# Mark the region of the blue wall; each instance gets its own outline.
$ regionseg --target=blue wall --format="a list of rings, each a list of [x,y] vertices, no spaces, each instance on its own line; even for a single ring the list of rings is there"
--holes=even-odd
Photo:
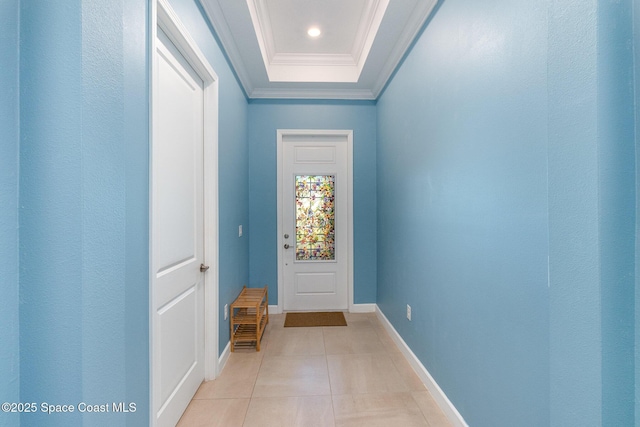
[[[244,94],[229,66],[211,27],[203,17],[202,11],[194,0],[171,0],[172,6],[210,63],[219,78],[219,131],[218,136],[219,188],[219,245],[220,249],[219,268],[219,350],[221,354],[229,340],[229,322],[224,320],[223,305],[233,302],[243,287],[249,283],[249,207],[248,172],[249,158],[247,140],[247,127],[248,105]],[[238,236],[238,226],[243,224],[243,237]]]
[[[19,62],[18,48],[19,28],[19,0],[11,0],[0,3],[0,56],[2,63],[0,69],[0,128],[2,135],[0,142],[0,243],[0,292],[2,299],[0,306],[0,387],[0,402],[19,402],[19,319],[18,278],[18,181],[19,165],[18,161],[19,137],[19,80],[18,76]],[[8,426],[18,425],[19,414],[8,414],[0,412],[0,424]]]
[[[550,109],[549,113],[549,176],[550,274],[551,285],[550,302],[550,327],[551,419],[558,425],[602,425],[602,379],[601,375],[602,347],[599,277],[598,195],[597,98],[597,2],[562,1],[550,12],[549,75]]]
[[[549,16],[549,145],[550,303],[550,329],[551,417],[552,425],[565,426],[596,425],[632,425],[634,421],[634,284],[635,258],[634,253],[636,212],[633,77],[631,1],[612,2],[604,1],[595,2],[566,1],[554,3]]]
[[[524,1],[497,1],[490,5],[464,0],[446,0],[431,21],[378,102],[378,304],[471,426],[539,426],[634,425],[634,307],[636,276],[636,173],[634,124],[632,2],[560,0],[546,6]],[[407,302],[413,305],[413,322],[404,317]],[[397,239],[406,243],[398,250],[393,244]]]
[[[639,0],[605,1],[560,0],[544,5],[518,0],[477,3],[470,0],[445,0],[417,41],[378,102],[253,101],[249,104],[195,0],[171,0],[175,9],[220,77],[219,155],[220,233],[220,307],[234,299],[243,284],[271,286],[271,303],[277,303],[276,220],[276,128],[354,129],[355,239],[355,303],[377,303],[471,426],[540,426],[639,425],[640,353],[634,346],[640,341],[639,252],[637,202],[640,113],[633,103],[640,106],[639,72],[632,55],[640,58]],[[63,403],[119,401],[136,402],[138,410],[131,414],[22,415],[22,425],[146,425],[148,417],[148,95],[148,2],[22,2],[11,0],[0,5],[0,89],[0,126],[4,137],[0,144],[0,283],[3,299],[0,311],[0,400]],[[220,311],[220,352],[228,341],[228,326]],[[0,413],[0,425],[18,425],[20,418]],[[405,319],[406,303],[413,305],[413,321]],[[244,237],[238,237],[238,225],[244,225]]]
[[[1,392],[4,401],[45,402],[60,404],[134,402],[137,406],[136,413],[122,414],[22,414],[22,424],[73,425],[81,424],[146,425],[149,417],[148,290],[149,93],[148,36],[149,11],[147,1],[94,3],[4,2],[0,14],[3,30],[0,47],[7,64],[0,72],[3,85],[2,128],[8,139],[3,140],[0,232],[2,236],[2,281],[4,300],[2,315],[2,350],[0,354]],[[220,254],[220,304],[232,301],[248,278],[248,240],[237,238],[238,225],[248,223],[247,101],[195,1],[174,1],[174,6],[219,75],[220,245],[227,249]],[[228,341],[228,324],[220,323],[221,352]],[[3,414],[2,424],[19,422]],[[23,231],[18,241],[18,222]]]
[[[635,61],[634,65],[635,75],[635,100],[636,109],[635,113],[636,131],[636,206],[640,206],[640,171],[638,167],[640,164],[640,0],[634,0],[633,4],[634,40],[634,55]],[[636,244],[635,248],[636,254],[636,265],[635,276],[636,280],[635,293],[635,370],[635,425],[640,427],[640,218],[636,212],[636,226],[635,230],[636,240]]]
[[[506,0],[487,2],[448,0],[443,2],[378,102],[378,305],[471,426],[549,426],[549,340],[547,263],[548,247],[547,169],[547,9],[534,2]],[[406,320],[406,304],[412,305],[412,322]]]
[[[20,236],[21,287],[21,398],[26,402],[47,402],[54,399],[82,402],[82,244],[81,161],[82,49],[80,7],[71,3],[66,6],[28,4],[21,1],[21,115],[20,226],[23,230]],[[81,423],[81,413],[50,418],[53,423]],[[37,414],[22,414],[23,423],[44,423],[47,415]],[[36,263],[40,268],[25,268]]]
[[[149,411],[148,390],[148,127],[147,8],[145,1],[126,3],[22,2],[20,13],[20,131],[20,299],[20,399],[24,402],[71,404],[121,401],[137,403],[137,412],[129,414],[82,414],[78,412],[48,416],[42,413],[21,415],[23,425],[71,425],[105,423],[112,425],[146,424]]]
[[[598,7],[598,134],[598,179],[600,258],[600,290],[602,321],[602,417],[604,426],[632,425],[635,415],[634,383],[635,259],[635,230],[637,217],[635,176],[636,172],[635,149],[634,74],[632,0],[616,2],[605,2]]]
[[[252,286],[263,286],[268,283],[270,304],[278,304],[277,286],[278,282],[277,247],[277,160],[276,129],[353,129],[353,155],[354,203],[354,300],[356,304],[375,303],[376,299],[376,141],[376,106],[371,102],[310,101],[280,101],[254,100],[249,105],[249,176],[250,198],[250,281]]]
[[[62,403],[127,401],[137,403],[137,411],[126,416],[126,422],[137,425],[148,423],[148,226],[149,151],[148,120],[148,16],[147,1],[119,3],[21,4],[20,16],[21,60],[20,226],[25,230],[20,239],[20,336],[21,370],[19,391],[22,401]],[[220,305],[233,300],[243,284],[248,282],[248,241],[237,237],[238,224],[248,224],[247,102],[195,1],[174,1],[176,9],[220,77],[220,121],[219,138],[220,246],[225,248],[220,259]],[[91,423],[125,424],[125,415],[115,414],[85,415],[78,413],[52,416],[23,414],[23,423],[47,422],[49,426]],[[221,352],[228,339],[228,324],[220,323]],[[17,346],[9,349],[17,359]],[[17,305],[11,315],[18,316]]]

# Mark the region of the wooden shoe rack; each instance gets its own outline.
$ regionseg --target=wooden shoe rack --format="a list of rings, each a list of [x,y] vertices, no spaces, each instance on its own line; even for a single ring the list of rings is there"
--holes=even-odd
[[[247,288],[245,285],[239,296],[230,306],[230,333],[231,351],[233,352],[236,347],[252,347],[255,343],[256,351],[260,351],[260,342],[265,328],[269,321],[268,308],[268,287],[260,288]]]

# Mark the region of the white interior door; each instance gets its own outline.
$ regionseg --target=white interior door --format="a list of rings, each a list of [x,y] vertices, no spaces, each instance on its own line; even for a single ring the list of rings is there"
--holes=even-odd
[[[152,255],[153,377],[153,411],[154,423],[159,426],[175,426],[204,377],[204,275],[200,268],[204,260],[203,149],[203,82],[162,30],[158,27],[156,44],[153,119],[154,126],[152,192]]]
[[[283,284],[283,310],[289,311],[345,310],[349,308],[351,244],[351,153],[352,131],[279,131],[278,138],[281,154],[280,169],[281,219],[280,254]]]

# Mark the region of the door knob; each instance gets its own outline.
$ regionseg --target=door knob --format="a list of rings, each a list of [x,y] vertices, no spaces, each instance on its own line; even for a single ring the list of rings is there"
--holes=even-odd
[[[210,267],[206,265],[202,264],[201,263],[200,270],[202,272],[206,272]]]
[[[284,248],[287,249],[291,248],[290,247],[290,245],[288,244],[284,244]]]

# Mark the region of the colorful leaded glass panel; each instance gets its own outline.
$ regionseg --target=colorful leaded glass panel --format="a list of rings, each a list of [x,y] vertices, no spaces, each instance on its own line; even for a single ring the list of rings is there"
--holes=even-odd
[[[335,177],[331,175],[300,175],[295,177],[296,197],[296,260],[335,260]]]

